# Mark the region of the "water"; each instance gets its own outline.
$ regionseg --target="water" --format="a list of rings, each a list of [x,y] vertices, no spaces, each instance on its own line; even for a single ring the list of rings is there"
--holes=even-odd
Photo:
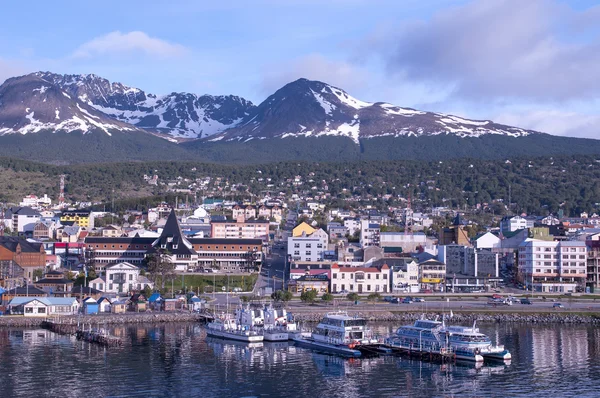
[[[265,343],[258,347],[207,338],[203,327],[197,324],[170,324],[166,325],[132,326],[114,328],[113,333],[123,337],[125,347],[107,349],[42,330],[14,330],[0,329],[0,391],[3,397],[147,397],[162,396],[185,397],[372,397],[523,397],[600,397],[600,329],[591,326],[488,324],[478,325],[483,332],[505,344],[514,357],[510,363],[486,364],[480,367],[472,364],[441,364],[395,357],[382,357],[366,359],[346,359],[317,353],[285,343]],[[380,324],[375,326],[377,333],[387,333],[396,325]]]

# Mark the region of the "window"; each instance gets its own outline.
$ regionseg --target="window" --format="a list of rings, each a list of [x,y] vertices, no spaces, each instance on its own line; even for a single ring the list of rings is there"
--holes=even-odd
[[[339,275],[337,273],[333,273],[332,275],[333,279],[337,279],[337,275]],[[335,292],[335,287],[334,290]]]
[[[133,279],[133,274],[129,274],[129,280],[132,281]]]
[[[45,308],[41,307],[43,308],[38,308],[38,313],[46,313],[46,308]]]
[[[345,275],[343,272],[341,275],[341,279],[345,279]]]
[[[376,279],[379,279],[379,276],[381,275],[377,274],[376,275]]]
[[[312,244],[308,243],[306,244],[306,248],[311,248],[312,246]]]
[[[371,279],[371,274],[369,274],[371,273],[367,274],[367,279]]]
[[[383,279],[386,280],[387,280],[387,276],[389,276],[387,274],[383,274]]]
[[[295,243],[294,246],[294,248],[299,248],[300,246],[300,244],[299,243]]]
[[[371,284],[367,285],[367,291],[371,291],[371,285],[369,285]]]
[[[306,256],[310,256],[311,255],[311,251],[306,251],[305,254]]]

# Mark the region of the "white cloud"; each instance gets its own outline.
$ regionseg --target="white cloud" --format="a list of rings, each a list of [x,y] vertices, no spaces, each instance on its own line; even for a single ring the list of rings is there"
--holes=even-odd
[[[594,98],[600,95],[600,36],[591,31],[597,30],[600,25],[600,12],[593,8],[582,11],[577,11],[555,0],[478,0],[460,7],[453,7],[440,11],[429,20],[399,24],[391,30],[379,31],[362,45],[361,52],[377,52],[385,60],[388,72],[393,75],[400,75],[409,80],[427,81],[455,87],[454,96],[461,98],[526,98],[538,101],[562,101],[585,97]]]
[[[142,53],[150,56],[154,56],[163,58],[172,57],[178,57],[186,54],[188,51],[185,46],[149,36],[145,33],[140,31],[136,31],[125,33],[118,31],[114,31],[103,36],[95,38],[83,44],[76,49],[72,55],[73,58],[89,58],[97,56],[110,55],[125,55],[133,53]]]

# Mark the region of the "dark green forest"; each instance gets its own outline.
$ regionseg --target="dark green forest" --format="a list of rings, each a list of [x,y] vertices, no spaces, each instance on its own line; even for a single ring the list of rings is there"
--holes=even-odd
[[[69,199],[110,202],[114,200],[120,206],[143,209],[161,200],[172,201],[176,195],[167,193],[167,185],[149,186],[143,179],[144,174],[157,174],[162,183],[179,177],[190,180],[179,187],[185,188],[196,179],[212,177],[212,181],[204,191],[199,191],[197,196],[247,197],[267,191],[312,195],[325,192],[331,195],[330,206],[348,206],[348,199],[359,196],[384,208],[389,205],[398,205],[400,198],[411,196],[415,209],[426,209],[434,206],[463,207],[501,201],[506,205],[511,197],[510,212],[543,215],[563,210],[564,214],[574,216],[583,211],[598,211],[600,199],[600,161],[594,156],[581,155],[502,160],[460,159],[427,162],[410,160],[398,161],[319,162],[281,162],[246,166],[192,162],[134,162],[59,166],[0,157],[1,174],[15,173],[22,180],[37,179],[33,187],[45,191],[27,192],[18,190],[17,181],[0,181],[0,201],[5,202],[18,199],[28,193],[48,194],[54,198],[58,195],[58,181],[61,174],[66,175],[66,195]],[[303,185],[295,187],[289,181],[296,176],[302,176]],[[215,177],[222,177],[221,185],[215,189]],[[221,188],[220,193],[215,195],[211,190]],[[13,189],[8,196],[8,183]],[[385,195],[392,195],[386,200],[381,199]],[[180,194],[179,201],[185,196]]]

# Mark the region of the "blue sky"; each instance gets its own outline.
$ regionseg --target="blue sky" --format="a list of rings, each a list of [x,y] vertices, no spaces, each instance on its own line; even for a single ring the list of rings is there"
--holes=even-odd
[[[269,0],[204,2],[200,1],[120,1],[11,2],[2,7],[3,22],[0,26],[0,79],[40,70],[62,73],[92,73],[158,94],[180,91],[215,94],[237,94],[258,103],[284,84],[300,77],[321,80],[343,88],[355,97],[368,101],[385,101],[399,105],[497,121],[556,134],[600,138],[600,7],[590,0],[427,0]]]

